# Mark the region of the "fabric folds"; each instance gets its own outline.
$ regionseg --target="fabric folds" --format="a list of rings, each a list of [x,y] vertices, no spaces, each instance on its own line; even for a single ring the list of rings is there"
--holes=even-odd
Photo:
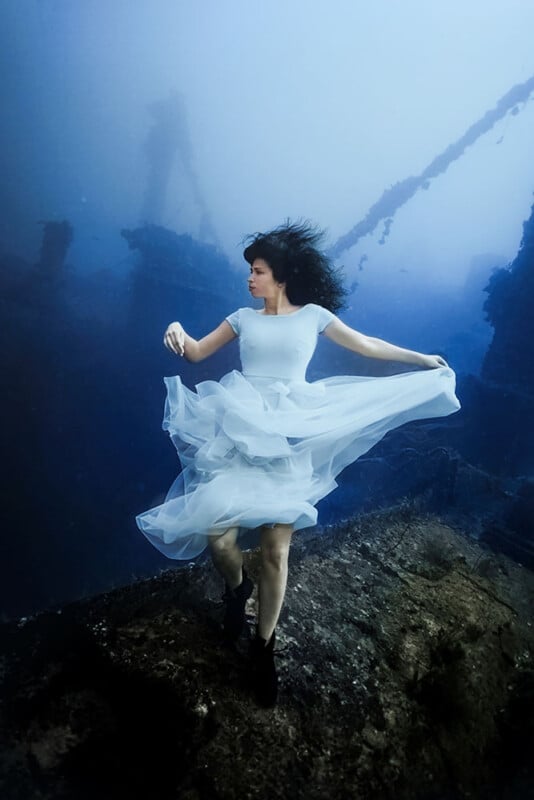
[[[455,393],[455,374],[449,367],[382,377],[337,376],[313,382],[247,375],[237,371],[230,372],[219,381],[203,381],[193,391],[184,386],[178,376],[165,379],[167,394],[163,425],[177,450],[183,468],[162,504],[139,515],[136,523],[151,543],[169,558],[190,560],[206,548],[208,531],[221,532],[234,525],[246,530],[268,523],[293,523],[295,530],[314,525],[317,520],[316,503],[336,487],[336,478],[343,468],[366,452],[390,430],[409,421],[448,415],[460,408]]]

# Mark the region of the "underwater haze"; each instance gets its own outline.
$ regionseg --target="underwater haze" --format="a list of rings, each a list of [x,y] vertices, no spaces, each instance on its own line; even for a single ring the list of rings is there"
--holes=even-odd
[[[152,548],[135,527],[135,515],[160,502],[179,469],[173,448],[161,429],[165,376],[179,373],[189,387],[239,366],[235,342],[203,364],[188,364],[163,349],[162,335],[169,322],[179,319],[194,338],[206,333],[236,308],[249,304],[242,240],[245,235],[270,229],[288,219],[309,219],[325,230],[325,247],[352,289],[341,318],[359,330],[423,352],[443,354],[468,388],[477,380],[505,383],[496,361],[486,360],[502,315],[486,298],[524,246],[534,187],[534,4],[527,0],[443,0],[282,2],[139,0],[2,0],[0,7],[2,122],[0,133],[0,291],[4,333],[1,344],[5,467],[1,613],[6,620],[126,583],[172,565]],[[360,465],[343,477],[338,491],[318,506],[321,525],[404,498],[412,489],[402,482],[383,489],[383,476],[364,494]],[[454,444],[471,462],[510,476],[532,475],[532,464],[522,451],[503,461],[488,447],[489,429],[479,438],[456,428]],[[308,375],[311,379],[334,373],[363,374],[379,368],[321,342]],[[533,389],[520,368],[512,382],[521,397]],[[507,311],[510,326],[531,337],[532,319],[515,323]],[[475,393],[464,390],[467,410]]]

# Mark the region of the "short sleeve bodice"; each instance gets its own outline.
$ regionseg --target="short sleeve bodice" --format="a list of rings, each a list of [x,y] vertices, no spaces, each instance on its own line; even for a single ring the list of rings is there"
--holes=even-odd
[[[316,304],[307,304],[297,311],[282,315],[270,315],[262,314],[250,308],[242,308],[225,318],[239,337],[240,355],[243,374],[248,377],[265,377],[293,381],[304,381],[307,367],[315,350],[318,335],[336,318],[331,312]]]

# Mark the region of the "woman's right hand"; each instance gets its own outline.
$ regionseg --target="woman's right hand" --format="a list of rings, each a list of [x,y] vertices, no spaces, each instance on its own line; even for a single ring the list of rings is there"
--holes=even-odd
[[[163,341],[168,350],[179,356],[184,356],[185,352],[185,332],[182,326],[179,322],[172,322],[168,327],[165,332]]]

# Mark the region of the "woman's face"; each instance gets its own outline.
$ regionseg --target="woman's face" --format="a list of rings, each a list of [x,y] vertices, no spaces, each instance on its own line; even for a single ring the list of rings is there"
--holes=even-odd
[[[281,287],[274,278],[272,270],[268,263],[264,259],[256,258],[250,268],[250,275],[248,281],[249,290],[253,297],[258,298],[272,297],[280,294]]]

